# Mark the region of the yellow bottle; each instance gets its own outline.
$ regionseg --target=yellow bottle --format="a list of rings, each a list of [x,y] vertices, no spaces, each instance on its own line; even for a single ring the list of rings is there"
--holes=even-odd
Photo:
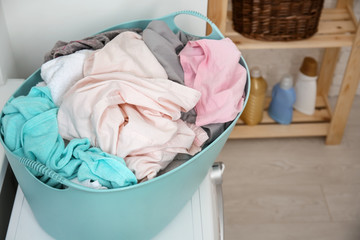
[[[259,68],[255,67],[251,69],[251,84],[250,93],[247,104],[241,116],[239,117],[248,125],[255,125],[261,122],[263,115],[265,100],[267,88],[267,84],[263,77],[261,76],[261,72]]]

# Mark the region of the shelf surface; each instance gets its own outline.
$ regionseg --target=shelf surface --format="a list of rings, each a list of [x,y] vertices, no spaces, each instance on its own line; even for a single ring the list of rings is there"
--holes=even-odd
[[[266,98],[265,107],[262,120],[260,124],[253,126],[246,125],[240,119],[237,123],[229,138],[231,139],[254,138],[263,138],[286,137],[302,137],[323,136],[327,135],[332,115],[329,105],[326,98],[322,96],[317,96],[315,112],[313,115],[306,115],[294,110],[292,123],[289,125],[284,125],[276,123],[267,113],[267,108],[272,98]]]
[[[296,48],[325,48],[338,47],[351,46],[353,42],[356,30],[356,23],[352,12],[346,8],[326,9],[326,8],[322,10],[317,33],[308,39],[296,41],[260,41],[244,37],[233,29],[232,17],[232,13],[229,11],[226,22],[226,27],[225,36],[230,38],[237,45],[239,49],[273,49]]]

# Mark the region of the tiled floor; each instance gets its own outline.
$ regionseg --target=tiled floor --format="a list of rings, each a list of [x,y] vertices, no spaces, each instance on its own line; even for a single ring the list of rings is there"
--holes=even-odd
[[[225,240],[232,240],[323,240],[360,240],[360,97],[356,96],[341,145],[327,146],[323,138],[262,139],[246,140],[228,140],[218,160],[223,161],[226,166],[223,187],[225,202]],[[337,99],[330,99],[333,104]]]

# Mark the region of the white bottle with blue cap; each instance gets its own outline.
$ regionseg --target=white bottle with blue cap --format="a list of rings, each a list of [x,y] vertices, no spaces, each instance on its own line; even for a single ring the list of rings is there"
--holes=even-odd
[[[292,120],[293,112],[293,105],[296,99],[296,95],[295,91],[293,87],[293,79],[291,75],[287,75],[282,78],[281,82],[276,84],[273,88],[272,93],[272,99],[269,106],[268,111],[269,116],[277,122],[281,124],[290,124]]]

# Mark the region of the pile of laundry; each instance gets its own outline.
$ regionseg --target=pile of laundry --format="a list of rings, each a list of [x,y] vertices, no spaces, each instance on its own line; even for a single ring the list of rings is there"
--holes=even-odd
[[[226,129],[242,109],[244,100],[244,89],[246,81],[246,69],[239,64],[241,53],[228,37],[221,40],[201,39],[181,32],[173,33],[163,21],[151,21],[145,29],[122,29],[105,32],[81,40],[68,42],[57,42],[52,50],[46,54],[44,63],[41,67],[41,76],[43,81],[32,88],[27,96],[12,98],[3,109],[1,133],[8,148],[17,155],[38,161],[70,180],[89,187],[99,189],[124,187],[154,178],[172,162],[178,160],[186,161],[212,142]],[[33,172],[40,180],[51,186],[59,187],[58,183],[34,171]]]

